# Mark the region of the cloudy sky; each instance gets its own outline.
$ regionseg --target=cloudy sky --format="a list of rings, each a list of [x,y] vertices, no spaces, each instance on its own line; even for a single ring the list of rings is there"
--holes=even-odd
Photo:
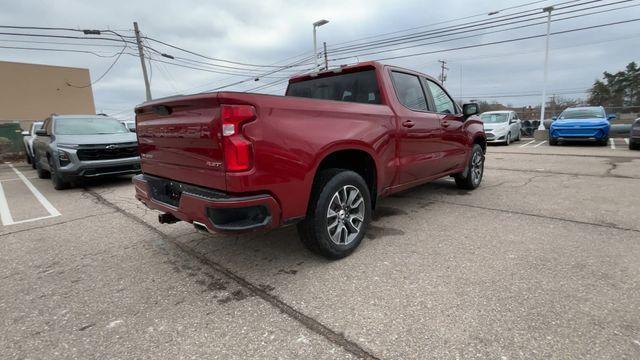
[[[542,34],[546,31],[541,7],[555,5],[554,18],[578,17],[553,22],[551,31],[555,32],[640,18],[640,0],[584,0],[572,1],[494,0],[490,2],[410,0],[400,1],[351,0],[329,1],[230,0],[199,1],[17,1],[1,0],[0,25],[60,27],[79,29],[111,29],[124,36],[132,36],[132,22],[137,21],[144,36],[184,48],[206,57],[183,52],[149,40],[151,63],[151,87],[153,97],[204,91],[262,75],[259,81],[248,81],[226,88],[232,90],[248,90],[271,84],[257,91],[282,95],[286,76],[311,68],[312,22],[325,18],[330,22],[318,29],[318,43],[327,42],[331,66],[366,60],[387,59],[382,62],[415,69],[437,77],[440,71],[438,60],[446,60],[449,68],[445,85],[455,97],[494,100],[519,106],[538,104],[542,86],[545,39],[541,38],[449,51],[444,50]],[[640,21],[551,36],[548,92],[571,98],[585,97],[584,92],[602,72],[622,70],[629,61],[640,61]],[[114,41],[18,36],[0,34],[0,47],[24,47],[91,51],[95,54],[0,48],[0,60],[89,68],[93,82],[106,72],[122,49],[121,43]],[[131,117],[133,106],[144,101],[144,86],[139,58],[135,57],[136,49],[126,49],[107,75],[92,86],[97,110],[123,118]],[[64,31],[25,30],[2,28],[0,32],[79,36],[85,35]],[[295,63],[301,65],[268,75],[280,66]],[[172,54],[176,59],[162,58],[158,53]],[[236,63],[215,61],[211,59],[229,60]]]

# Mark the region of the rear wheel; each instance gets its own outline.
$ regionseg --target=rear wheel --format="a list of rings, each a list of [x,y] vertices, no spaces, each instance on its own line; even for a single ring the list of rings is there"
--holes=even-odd
[[[359,245],[363,238],[371,217],[371,199],[369,190],[363,178],[358,174],[352,171],[340,169],[329,169],[321,172],[315,182],[306,218],[298,224],[298,231],[303,244],[311,250],[329,259],[337,259],[345,257],[352,253]]]
[[[485,158],[484,153],[479,144],[475,144],[473,148],[467,168],[463,173],[454,175],[455,182],[458,187],[464,189],[472,190],[478,187],[482,180],[484,168],[484,160]]]
[[[28,164],[32,164],[32,160],[31,157],[28,152],[25,152],[26,161]]]
[[[640,150],[640,142],[637,142],[629,141],[629,149],[632,150]]]

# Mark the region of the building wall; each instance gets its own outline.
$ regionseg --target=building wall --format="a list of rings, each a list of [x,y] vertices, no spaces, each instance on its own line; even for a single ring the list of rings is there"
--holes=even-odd
[[[89,85],[91,81],[88,69],[0,61],[0,123],[19,121],[23,128],[35,120],[41,120],[53,113],[62,114],[95,114],[95,107],[91,85],[82,89],[67,85],[82,86]]]

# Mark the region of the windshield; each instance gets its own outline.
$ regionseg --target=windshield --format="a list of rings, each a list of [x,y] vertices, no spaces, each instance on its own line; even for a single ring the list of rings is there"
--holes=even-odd
[[[508,113],[485,113],[481,115],[481,121],[485,123],[502,123],[507,122],[508,117]]]
[[[376,75],[374,70],[367,70],[353,73],[339,74],[291,83],[288,88],[286,95],[289,96],[342,101],[375,104],[380,104],[380,95]]]
[[[114,119],[108,118],[60,118],[55,120],[55,135],[92,135],[105,134],[128,133],[128,129],[120,122]]]
[[[590,109],[592,108],[585,108],[581,109],[568,109],[562,112],[559,119],[579,119],[600,118],[604,118],[604,113],[602,109],[596,108]]]

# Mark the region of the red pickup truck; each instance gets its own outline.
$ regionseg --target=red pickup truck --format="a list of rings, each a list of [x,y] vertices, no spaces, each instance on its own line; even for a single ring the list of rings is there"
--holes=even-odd
[[[218,92],[166,98],[143,103],[136,108],[137,133],[143,174],[134,177],[136,197],[150,208],[163,211],[159,218],[162,223],[172,223],[180,220],[192,223],[199,230],[229,232],[271,228],[297,223],[301,239],[308,248],[328,258],[340,258],[348,255],[361,243],[378,198],[442,177],[452,176],[460,188],[475,189],[482,181],[486,140],[476,104],[466,104],[460,109],[441,85],[431,77],[417,72],[373,62],[359,64],[290,79],[285,96],[230,92]]]

